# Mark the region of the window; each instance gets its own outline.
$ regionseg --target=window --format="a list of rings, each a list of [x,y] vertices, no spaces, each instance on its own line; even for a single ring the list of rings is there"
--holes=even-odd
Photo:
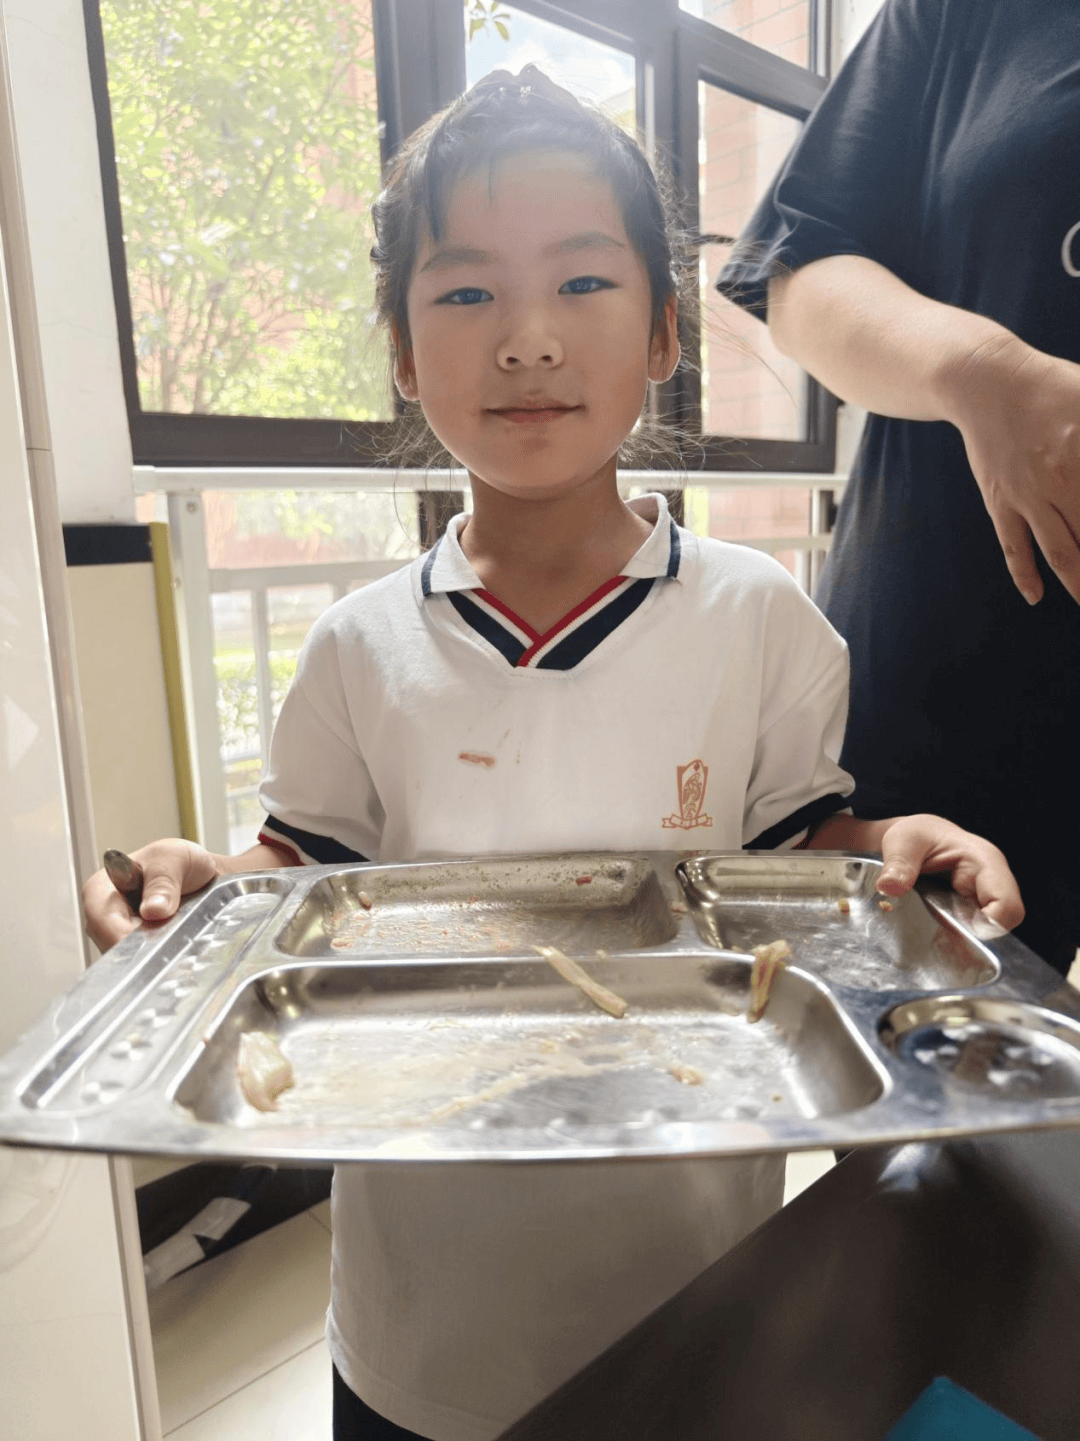
[[[824,393],[770,348],[764,327],[725,304],[711,286],[726,250],[825,84],[818,70],[818,0],[494,0],[85,0],[128,409],[136,463],[175,466],[330,466],[378,464],[395,403],[382,336],[371,324],[369,207],[388,157],[412,129],[489,69],[537,63],[567,88],[603,105],[620,123],[639,130],[678,183],[690,229],[701,237],[702,325],[684,337],[690,364],[652,398],[656,412],[702,438],[691,464],[706,469],[828,470],[832,467],[834,410]]]

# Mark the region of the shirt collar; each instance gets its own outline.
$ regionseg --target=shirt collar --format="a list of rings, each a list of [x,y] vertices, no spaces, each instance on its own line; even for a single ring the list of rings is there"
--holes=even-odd
[[[483,584],[461,550],[459,535],[467,515],[460,512],[448,522],[445,533],[430,550],[416,559],[412,566],[413,589],[418,602],[433,594],[483,589]],[[654,524],[651,533],[623,568],[621,574],[628,577],[653,577],[678,578],[683,545],[678,527],[672,522],[665,497],[659,491],[635,498],[628,503],[634,511]]]

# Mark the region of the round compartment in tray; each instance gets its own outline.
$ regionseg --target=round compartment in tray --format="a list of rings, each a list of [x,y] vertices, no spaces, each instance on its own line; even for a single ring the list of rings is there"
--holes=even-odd
[[[880,1025],[881,1041],[901,1059],[936,1072],[951,1085],[1002,1102],[1045,1101],[1080,1096],[1080,1024],[1066,1016],[1033,1004],[973,996],[936,997],[902,1004],[888,1013]]]

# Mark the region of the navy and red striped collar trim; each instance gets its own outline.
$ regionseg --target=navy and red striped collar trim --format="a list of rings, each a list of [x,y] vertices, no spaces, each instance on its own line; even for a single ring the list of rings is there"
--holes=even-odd
[[[458,537],[465,515],[453,517],[443,537],[414,565],[420,601],[444,593],[462,620],[516,668],[568,670],[576,666],[644,602],[657,579],[678,579],[682,551],[679,529],[670,518],[663,495],[642,498],[655,504],[657,513],[652,533],[626,565],[624,572],[603,584],[542,635],[486,589],[462,552]]]
[[[578,664],[642,604],[655,583],[654,578],[634,578],[619,575],[599,588],[542,636],[487,591],[450,592],[447,597],[465,623],[491,643],[514,668],[568,670]]]

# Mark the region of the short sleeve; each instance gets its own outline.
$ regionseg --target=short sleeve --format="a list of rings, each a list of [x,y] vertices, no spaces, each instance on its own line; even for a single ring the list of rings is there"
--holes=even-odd
[[[377,856],[385,816],[352,725],[341,681],[340,660],[333,631],[317,624],[302,652],[295,680],[285,698],[272,736],[268,772],[260,788],[260,800],[268,815],[259,839],[296,854],[298,862],[327,864],[366,860]]]
[[[744,810],[743,845],[752,849],[776,849],[795,845],[813,825],[844,808],[855,783],[839,763],[847,716],[849,668],[846,645],[808,598],[793,584],[778,596],[768,623],[767,664],[760,727]]]
[[[910,284],[917,284],[920,182],[924,173],[931,121],[924,97],[949,0],[887,0],[816,107],[773,184],[745,228],[717,282],[717,288],[730,299],[766,319],[768,280],[830,254],[856,254],[878,261]]]

